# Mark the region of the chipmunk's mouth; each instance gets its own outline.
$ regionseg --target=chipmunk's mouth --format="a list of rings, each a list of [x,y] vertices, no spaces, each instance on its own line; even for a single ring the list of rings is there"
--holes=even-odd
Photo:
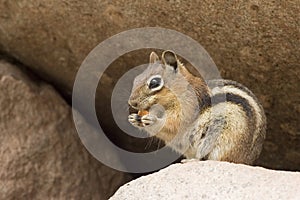
[[[129,113],[130,114],[137,114],[139,110],[138,109],[133,107],[129,105],[129,111],[128,109]]]
[[[141,117],[150,113],[149,112],[148,110],[140,109],[140,110],[132,108],[129,108],[129,114],[136,114]]]
[[[144,109],[136,107],[133,107],[129,105],[129,114],[137,114],[142,117],[143,116],[149,113],[149,109],[151,108]]]

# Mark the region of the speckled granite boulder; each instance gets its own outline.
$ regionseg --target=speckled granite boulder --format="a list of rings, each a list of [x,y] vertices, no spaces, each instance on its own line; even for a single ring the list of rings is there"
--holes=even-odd
[[[161,199],[176,199],[180,200],[185,199],[204,199],[208,200],[229,199],[235,200],[239,199],[256,200],[276,200],[280,199],[289,200],[295,200],[299,199],[300,193],[299,187],[300,181],[300,172],[293,172],[269,170],[261,167],[254,167],[238,164],[234,164],[225,162],[207,161],[201,162],[193,162],[182,164],[178,164],[172,165],[156,173],[146,176],[140,178],[130,182],[120,188],[110,200],[135,200],[142,199],[146,200]]]

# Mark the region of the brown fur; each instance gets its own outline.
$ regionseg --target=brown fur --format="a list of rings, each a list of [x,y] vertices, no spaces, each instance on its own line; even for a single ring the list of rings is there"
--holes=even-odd
[[[180,120],[180,114],[178,111],[180,110],[179,106],[180,107],[179,103],[176,99],[176,97],[169,89],[165,88],[160,92],[156,94],[157,101],[159,101],[160,105],[165,106],[163,107],[168,108],[166,114],[169,116],[173,116],[171,117],[167,117],[165,125],[161,131],[161,132],[156,135],[159,139],[161,139],[166,142],[168,142],[172,140],[178,132],[179,130],[181,118]],[[174,101],[169,101],[169,99],[174,99]]]

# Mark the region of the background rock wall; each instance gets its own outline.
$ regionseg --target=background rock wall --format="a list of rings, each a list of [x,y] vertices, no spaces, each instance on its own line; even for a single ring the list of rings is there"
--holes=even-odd
[[[266,111],[268,121],[267,140],[258,164],[271,168],[280,169],[300,170],[300,137],[299,116],[300,110],[299,99],[300,83],[299,85],[300,68],[299,63],[300,47],[299,18],[300,2],[291,0],[283,1],[258,1],[254,0],[246,1],[182,1],[178,0],[128,1],[123,0],[111,1],[106,0],[100,1],[96,0],[82,1],[72,0],[68,1],[26,0],[17,1],[0,0],[0,50],[23,63],[44,79],[53,84],[67,97],[71,94],[74,78],[81,63],[86,56],[98,43],[115,34],[133,28],[149,26],[157,26],[176,30],[192,37],[205,47],[219,68],[223,77],[233,79],[242,83],[251,89],[261,101]],[[140,51],[131,55],[125,56],[114,64],[117,69],[128,69],[137,64],[148,62],[146,52]],[[109,104],[109,97],[110,86],[117,81],[117,75],[111,73],[106,75],[106,85],[99,95]],[[103,124],[111,130],[111,136],[131,147],[131,143],[117,134],[112,121],[107,121]]]
[[[0,199],[106,199],[112,195],[119,186],[130,179],[127,175],[104,166],[87,152],[79,140],[76,130],[74,126],[70,107],[51,86],[31,77],[27,75],[15,66],[0,60],[0,158],[1,162],[0,167]]]

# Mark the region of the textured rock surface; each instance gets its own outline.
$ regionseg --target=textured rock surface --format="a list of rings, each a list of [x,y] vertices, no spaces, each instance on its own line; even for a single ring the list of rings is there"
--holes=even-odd
[[[172,165],[156,173],[146,176],[140,178],[128,183],[120,188],[110,200],[159,199],[243,199],[248,199],[275,200],[279,199],[294,200],[298,199],[300,195],[299,187],[300,181],[300,172],[289,172],[269,170],[259,167],[252,167],[244,165],[234,164],[224,162],[208,161],[203,162],[194,162],[183,164],[178,164]]]
[[[148,26],[157,26],[174,29],[190,36],[200,42],[211,55],[222,73],[223,77],[233,79],[242,83],[251,89],[263,103],[268,119],[267,141],[260,159],[258,163],[264,166],[282,169],[300,169],[300,130],[298,117],[300,113],[299,101],[300,89],[299,79],[300,69],[299,62],[300,48],[299,17],[300,2],[291,0],[283,1],[220,1],[183,1],[177,0],[129,1],[123,0],[113,1],[105,1],[92,0],[87,2],[81,1],[36,1],[32,0],[14,1],[0,0],[0,49],[16,58],[31,68],[45,79],[50,81],[66,94],[70,95],[75,75],[81,63],[90,50],[103,40],[117,33],[132,28]],[[140,52],[128,56],[113,64],[116,68],[106,75],[106,81],[102,88],[101,99],[106,103],[103,107],[110,105],[109,96],[112,86],[120,75],[130,67],[147,61],[147,55]],[[117,137],[114,133],[118,133],[111,121],[107,120],[104,124],[108,129],[113,130],[110,135]],[[135,147],[136,143],[121,142]]]
[[[44,83],[32,80],[26,75],[13,65],[0,61],[0,158],[1,162],[0,169],[0,199],[106,199],[116,190],[118,186],[124,183],[127,179],[123,173],[115,171],[101,164],[88,153],[80,142],[72,121],[71,110],[65,102],[55,91],[52,87]]]

